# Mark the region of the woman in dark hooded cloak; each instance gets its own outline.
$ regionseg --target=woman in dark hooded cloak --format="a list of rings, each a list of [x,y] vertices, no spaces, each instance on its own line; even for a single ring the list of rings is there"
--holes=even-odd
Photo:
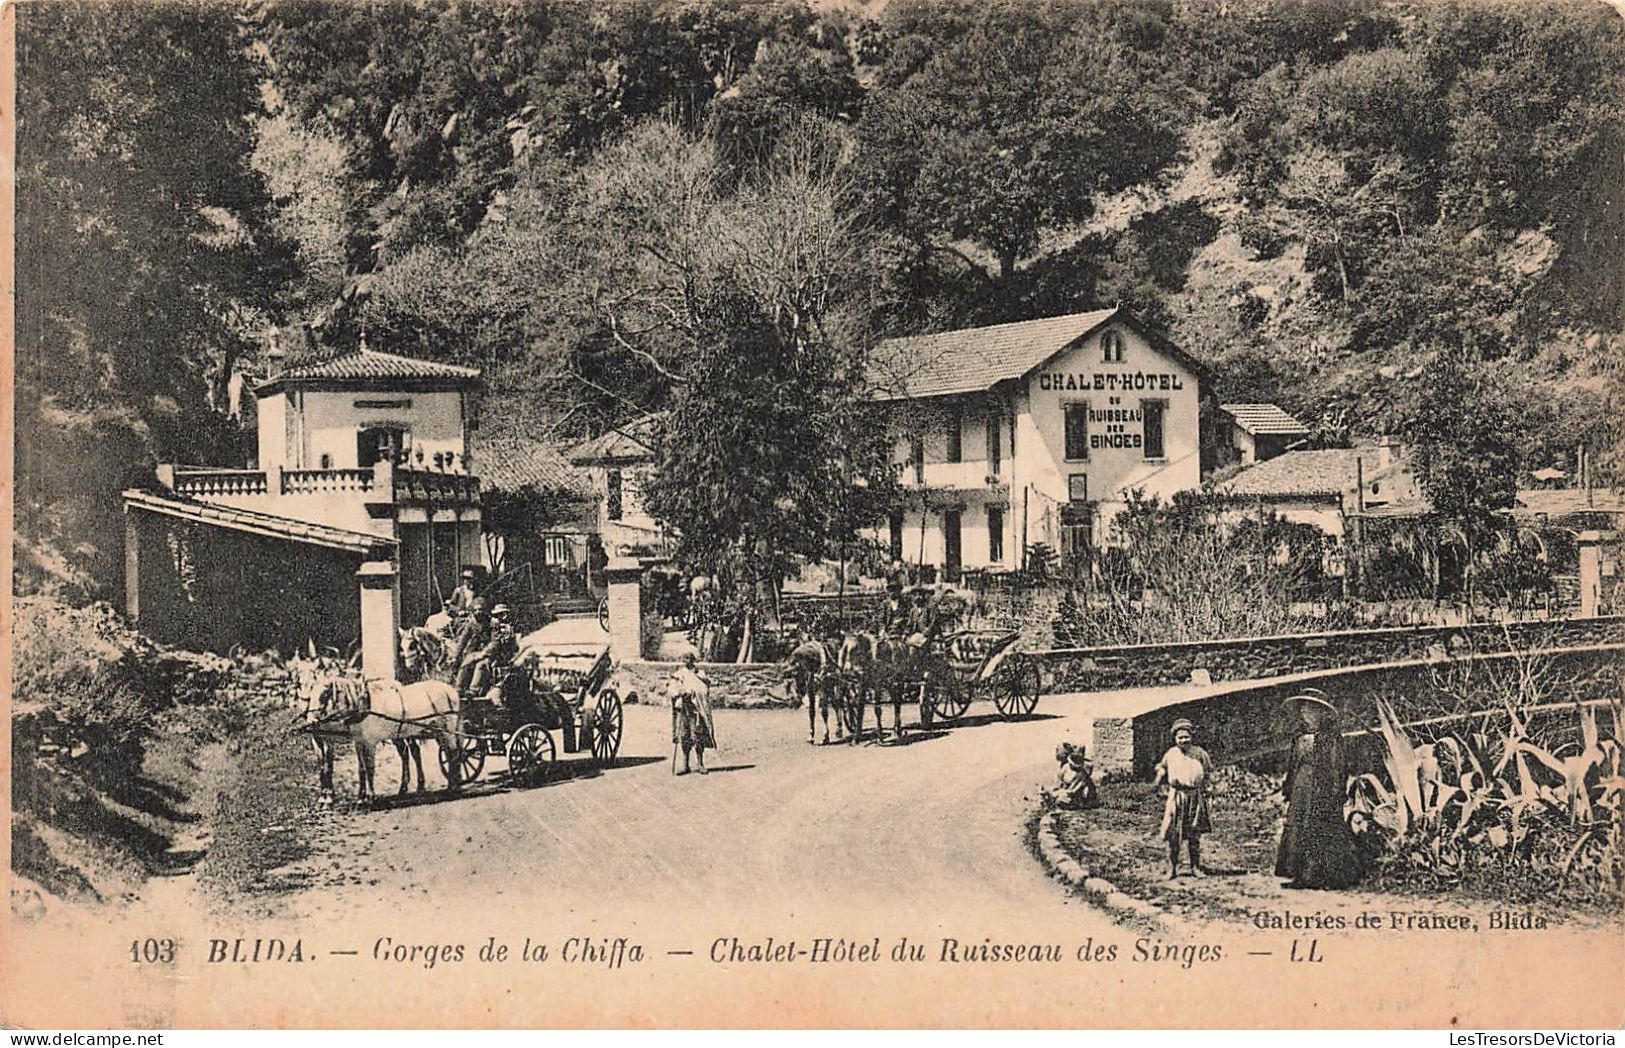
[[[1347,776],[1342,735],[1336,708],[1315,688],[1288,699],[1305,727],[1294,743],[1282,792],[1289,802],[1275,867],[1275,875],[1288,879],[1288,888],[1344,888],[1356,883],[1362,872],[1355,838],[1344,817]]]

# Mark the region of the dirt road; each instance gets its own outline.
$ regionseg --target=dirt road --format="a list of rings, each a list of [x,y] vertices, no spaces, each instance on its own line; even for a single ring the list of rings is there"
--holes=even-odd
[[[437,792],[380,810],[285,819],[268,799],[264,813],[239,812],[254,837],[274,842],[297,830],[288,864],[253,875],[252,901],[177,883],[113,919],[88,913],[70,928],[59,914],[17,932],[12,948],[61,963],[11,968],[16,1000],[59,1002],[41,1015],[73,1014],[78,1025],[716,1026],[1213,1024],[1352,1023],[1495,1026],[1601,1025],[1617,995],[1621,944],[1557,928],[1540,936],[1543,964],[1529,964],[1531,939],[1507,933],[1325,934],[1259,930],[1242,920],[1149,932],[1119,926],[1046,879],[1023,845],[1023,823],[1060,739],[1078,739],[1088,698],[1045,697],[1038,720],[1009,724],[990,719],[984,705],[964,724],[900,747],[809,747],[801,711],[718,711],[722,750],[710,775],[672,778],[665,710],[631,706],[620,766],[526,790],[508,790],[493,776],[455,796]],[[131,964],[137,936],[176,937],[179,961],[162,968]],[[1526,986],[1528,992],[1457,1004],[1466,979]],[[303,759],[291,750],[277,782],[306,783]],[[379,786],[393,789],[395,757],[383,751]]]
[[[991,902],[1025,911],[1086,912],[1043,876],[1023,845],[1023,824],[1039,785],[1052,774],[1054,745],[1076,722],[1054,716],[1079,699],[1046,700],[1039,719],[1005,724],[980,707],[951,731],[913,732],[905,746],[809,746],[803,711],[717,711],[722,750],[710,756],[711,774],[673,777],[668,715],[662,708],[628,706],[625,739],[617,766],[597,772],[579,758],[565,757],[560,766],[570,776],[540,787],[513,791],[501,784],[502,761],[489,762],[484,780],[458,796],[434,792],[340,820],[303,869],[288,870],[309,887],[286,900],[291,913],[316,919],[372,910],[381,897],[437,899],[497,895],[516,905],[591,909],[612,893],[622,906],[759,907],[789,913],[834,895],[842,907],[931,910]],[[380,752],[380,790],[394,789],[396,761],[387,749]]]

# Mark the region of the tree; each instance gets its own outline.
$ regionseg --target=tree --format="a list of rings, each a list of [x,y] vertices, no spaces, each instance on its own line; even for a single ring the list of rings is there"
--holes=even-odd
[[[270,230],[266,186],[249,164],[263,68],[250,52],[247,27],[229,7],[203,3],[132,5],[69,2],[18,9],[17,244],[16,330],[18,527],[24,540],[67,551],[58,564],[63,572],[87,571],[87,590],[99,595],[118,582],[119,490],[150,475],[151,458],[231,462],[240,433],[226,414],[226,387],[253,334],[292,276],[288,248]]]
[[[1415,393],[1404,407],[1399,427],[1411,449],[1411,463],[1423,492],[1431,502],[1436,520],[1452,532],[1464,549],[1464,586],[1467,609],[1471,612],[1475,594],[1475,561],[1492,551],[1510,522],[1505,513],[1515,502],[1520,447],[1513,421],[1517,417],[1490,371],[1463,358],[1460,353],[1447,350],[1433,354]]]
[[[749,660],[754,625],[777,598],[778,587],[794,568],[794,557],[825,559],[839,556],[857,540],[859,530],[881,518],[891,491],[890,442],[860,401],[856,370],[840,349],[814,337],[799,336],[770,320],[750,297],[723,290],[703,303],[688,382],[678,389],[662,428],[656,471],[645,492],[650,512],[679,532],[678,557],[689,569],[718,577],[725,606],[737,613],[744,628],[738,658]]]
[[[990,8],[967,33],[942,49],[896,89],[876,91],[858,128],[859,166],[869,208],[877,220],[902,231],[933,252],[955,255],[989,279],[1005,280],[1038,247],[1041,233],[1088,219],[1100,196],[1149,179],[1173,162],[1179,149],[1179,100],[1150,63],[1128,43],[1086,22],[1075,10],[1011,5]],[[992,272],[956,244],[967,241],[993,256]]]

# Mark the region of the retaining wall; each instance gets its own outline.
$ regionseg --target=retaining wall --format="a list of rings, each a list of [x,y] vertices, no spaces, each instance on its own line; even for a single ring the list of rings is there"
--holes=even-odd
[[[800,704],[788,698],[784,669],[779,663],[700,663],[699,668],[710,682],[712,706],[719,708],[759,708],[792,707]],[[637,702],[651,704],[665,703],[665,681],[680,663],[629,660],[617,664],[612,684],[624,698],[635,693]]]
[[[1239,681],[1286,676],[1292,674],[1466,654],[1569,647],[1625,642],[1625,616],[1449,626],[1400,627],[1164,644],[1049,649],[1038,653],[1045,663],[1048,692],[1087,692],[1188,683],[1196,671],[1205,671],[1213,682]]]
[[[1500,653],[1470,658],[1431,658],[1300,674],[1255,684],[1237,683],[1209,695],[1131,717],[1094,718],[1092,755],[1101,769],[1149,777],[1169,743],[1168,728],[1177,718],[1189,718],[1196,726],[1197,740],[1219,764],[1244,763],[1264,768],[1276,768],[1299,729],[1294,715],[1281,703],[1306,685],[1323,689],[1343,714],[1344,731],[1376,728],[1378,698],[1387,699],[1405,724],[1449,718],[1438,726],[1445,731],[1472,726],[1477,717],[1456,717],[1474,707],[1479,694],[1491,708],[1502,685],[1530,670],[1540,683],[1544,720],[1573,718],[1576,703],[1618,698],[1625,664],[1625,644],[1617,643],[1525,653]],[[1371,770],[1380,762],[1377,738],[1367,734],[1350,739],[1349,757],[1356,771]]]

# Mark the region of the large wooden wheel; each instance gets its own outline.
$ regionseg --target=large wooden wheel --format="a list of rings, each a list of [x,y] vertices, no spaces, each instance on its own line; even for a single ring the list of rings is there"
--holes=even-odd
[[[621,699],[613,689],[606,689],[600,693],[593,712],[594,726],[592,741],[592,753],[597,764],[604,766],[613,762],[620,747],[623,729],[623,708]]]
[[[928,679],[932,701],[934,719],[947,723],[957,720],[967,712],[972,701],[972,695],[969,687],[961,683],[952,671],[933,673],[934,679]]]
[[[455,788],[477,779],[483,768],[485,757],[485,747],[482,740],[474,737],[457,735],[447,735],[440,738],[438,747],[439,765],[449,787]]]
[[[507,749],[508,769],[510,778],[517,781],[532,783],[543,780],[551,773],[556,757],[554,742],[547,730],[539,724],[532,723],[521,726],[510,738]]]
[[[1043,686],[1041,670],[1036,660],[1020,655],[1012,655],[1002,665],[992,681],[995,705],[999,713],[1006,719],[1029,716],[1035,709]]]
[[[610,628],[609,602],[607,596],[600,599],[597,608],[597,620],[600,627],[604,632],[609,632]]]

